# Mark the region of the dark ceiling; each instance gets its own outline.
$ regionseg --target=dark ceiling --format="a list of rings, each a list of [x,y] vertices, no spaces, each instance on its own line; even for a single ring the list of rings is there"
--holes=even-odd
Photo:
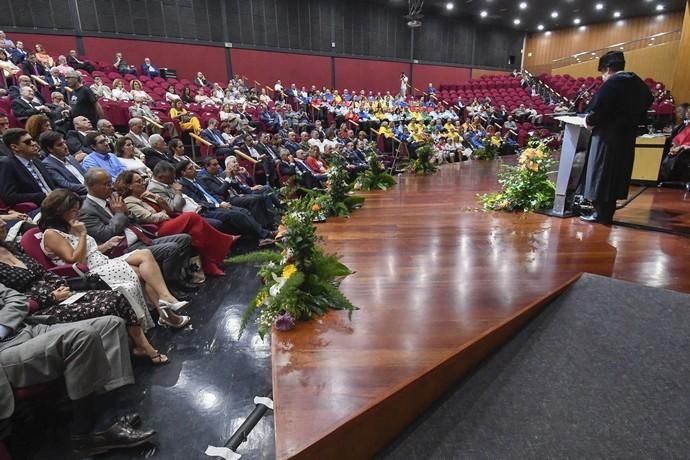
[[[682,10],[686,0],[594,0],[590,1],[574,0],[424,0],[423,14],[447,16],[469,16],[481,22],[497,24],[519,30],[530,32],[578,26],[633,17],[656,15]],[[378,0],[391,6],[407,8],[408,0]],[[452,10],[445,8],[448,3],[454,4]],[[553,12],[559,13],[556,18],[551,17]],[[486,11],[486,17],[481,17],[482,11]],[[526,4],[526,8],[519,8],[522,3]],[[519,24],[515,24],[515,19],[519,19]],[[538,29],[541,24],[544,29]]]

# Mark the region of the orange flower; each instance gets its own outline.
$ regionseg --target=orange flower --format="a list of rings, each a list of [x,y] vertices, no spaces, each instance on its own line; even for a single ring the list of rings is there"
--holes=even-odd
[[[539,166],[536,162],[532,161],[529,161],[528,165],[527,163],[527,168],[532,171],[535,172],[537,172],[539,168]]]
[[[311,210],[314,212],[319,212],[321,209],[319,205],[318,204],[314,204],[313,206],[312,204]]]

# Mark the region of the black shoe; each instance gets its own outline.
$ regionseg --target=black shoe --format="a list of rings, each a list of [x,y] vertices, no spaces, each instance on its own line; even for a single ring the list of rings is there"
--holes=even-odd
[[[198,291],[199,287],[197,284],[187,282],[187,281],[182,280],[178,280],[171,283],[172,287],[182,291],[189,292],[194,292]]]
[[[598,215],[595,211],[594,213],[584,216],[580,216],[579,219],[586,222],[598,222]]]
[[[135,428],[141,424],[141,416],[137,413],[131,413],[133,414],[124,415],[118,418],[117,422],[123,425],[128,426],[132,428]]]
[[[80,455],[84,455],[88,456],[101,454],[114,449],[129,448],[141,445],[149,441],[155,434],[155,430],[138,430],[122,424],[118,421],[107,430],[99,433],[92,433],[85,435],[73,435],[71,438],[74,452]]]
[[[188,301],[192,298],[191,297],[188,293],[183,292],[178,289],[173,288],[169,287],[170,292],[174,297],[180,301]]]

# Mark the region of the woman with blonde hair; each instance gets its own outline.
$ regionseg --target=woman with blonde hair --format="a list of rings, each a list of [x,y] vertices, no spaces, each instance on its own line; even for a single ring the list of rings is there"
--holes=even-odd
[[[111,92],[113,100],[124,101],[128,101],[134,99],[132,95],[125,89],[123,79],[115,79],[112,84],[112,90]]]
[[[154,102],[151,96],[143,90],[142,83],[138,80],[131,80],[130,83],[130,93],[133,99],[141,98],[142,102],[148,104]]]

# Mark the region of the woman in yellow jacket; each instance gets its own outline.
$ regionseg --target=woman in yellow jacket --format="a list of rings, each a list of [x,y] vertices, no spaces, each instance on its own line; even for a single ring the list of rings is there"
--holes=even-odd
[[[192,132],[198,135],[201,131],[201,124],[198,118],[187,111],[184,107],[182,100],[176,100],[170,110],[170,118],[179,120],[180,128],[185,132]]]

